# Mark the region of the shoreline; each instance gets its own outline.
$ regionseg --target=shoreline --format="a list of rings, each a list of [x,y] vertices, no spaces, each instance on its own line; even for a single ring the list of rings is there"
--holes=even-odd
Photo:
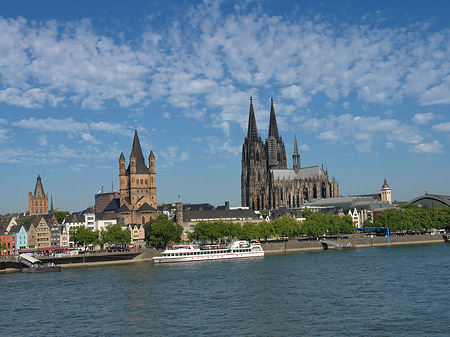
[[[146,248],[138,252],[114,253],[107,253],[60,257],[46,257],[42,258],[42,262],[52,262],[64,269],[83,268],[91,267],[119,265],[137,263],[152,262],[152,257],[161,255],[162,250],[158,250],[150,248]],[[273,255],[291,253],[321,251],[325,250],[319,239],[310,241],[303,239],[291,239],[287,240],[262,241],[260,245],[264,248],[265,255]],[[443,235],[412,235],[390,236],[390,246],[415,245],[426,244],[445,243],[446,241]],[[352,244],[357,248],[364,248],[389,246],[386,237],[354,237],[340,239],[339,242]],[[7,265],[15,264],[10,261],[0,261],[0,273],[20,272],[20,269],[8,267]],[[330,247],[331,251],[336,248]],[[3,263],[6,265],[1,269]]]

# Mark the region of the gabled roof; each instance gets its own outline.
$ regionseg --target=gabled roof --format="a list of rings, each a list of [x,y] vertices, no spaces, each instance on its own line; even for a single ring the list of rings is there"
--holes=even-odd
[[[131,210],[124,204],[123,205],[115,211],[118,213],[123,212],[127,212]]]
[[[39,224],[42,217],[43,219],[43,216],[39,215],[35,215],[37,216],[32,216],[31,219],[31,223],[35,226]],[[45,222],[45,219],[44,220]]]
[[[148,173],[148,169],[145,163],[144,157],[143,156],[141,147],[137,131],[135,128],[134,140],[133,141],[132,150],[129,158],[134,157],[136,160],[136,173],[139,174],[143,174]],[[130,165],[129,164],[128,169],[129,170],[130,169]]]
[[[107,205],[103,211],[104,212],[113,212],[120,208],[120,198],[114,198],[116,199],[112,199],[108,205]]]
[[[145,203],[140,207],[138,208],[137,212],[148,211],[156,211],[156,209],[151,206],[147,203]]]
[[[14,234],[19,233],[22,227],[25,227],[21,224],[17,224],[17,225],[12,226],[9,232],[9,234]]]

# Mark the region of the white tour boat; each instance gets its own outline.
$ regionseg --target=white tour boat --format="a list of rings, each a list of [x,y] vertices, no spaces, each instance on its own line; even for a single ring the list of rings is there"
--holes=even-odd
[[[226,247],[222,247],[218,245],[209,245],[205,246],[191,245],[177,245],[165,250],[161,256],[152,257],[152,260],[156,263],[185,262],[204,261],[222,259],[230,259],[243,258],[260,257],[264,257],[264,251],[259,243],[250,243],[244,240],[239,240]]]

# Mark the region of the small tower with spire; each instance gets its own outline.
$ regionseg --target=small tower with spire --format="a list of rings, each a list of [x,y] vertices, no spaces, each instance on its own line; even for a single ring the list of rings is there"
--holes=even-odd
[[[293,160],[293,168],[296,174],[298,172],[300,168],[300,156],[298,152],[297,141],[296,137],[296,133],[294,133],[294,152],[292,156]]]
[[[38,174],[35,188],[34,193],[30,192],[28,196],[29,202],[29,211],[30,215],[48,215],[48,192],[46,195],[44,191],[40,174]]]
[[[381,201],[386,202],[387,202],[390,204],[392,203],[391,194],[391,190],[388,184],[387,183],[386,177],[384,177],[384,184],[382,185],[381,192]]]

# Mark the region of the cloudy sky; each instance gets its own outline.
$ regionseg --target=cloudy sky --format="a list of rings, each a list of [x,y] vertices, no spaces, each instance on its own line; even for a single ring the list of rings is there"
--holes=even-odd
[[[0,3],[0,163],[2,194],[0,212],[26,211],[28,207],[27,193],[34,190],[37,175],[41,174],[45,191],[53,195],[55,209],[78,211],[94,203],[94,196],[104,185],[104,190],[118,189],[118,160],[121,151],[129,158],[134,128],[138,130],[145,158],[152,149],[156,157],[158,203],[181,201],[240,204],[241,150],[247,127],[249,96],[253,98],[260,137],[266,139],[269,120],[270,98],[273,97],[280,131],[286,146],[288,165],[292,165],[293,138],[296,131],[302,166],[323,165],[339,181],[342,195],[378,193],[386,175],[395,200],[407,201],[426,192],[450,195],[448,146],[450,142],[450,6],[446,0],[433,7],[422,1],[241,1],[163,1],[79,1],[20,1]]]

